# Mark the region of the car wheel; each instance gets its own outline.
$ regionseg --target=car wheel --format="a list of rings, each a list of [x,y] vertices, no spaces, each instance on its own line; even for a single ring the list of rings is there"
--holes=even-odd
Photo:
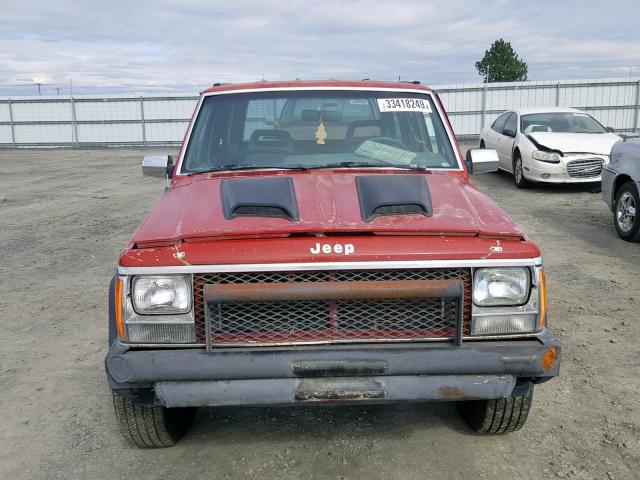
[[[479,148],[481,149],[485,149],[485,144],[484,140],[481,140],[480,143]]]
[[[167,408],[160,406],[144,406],[113,391],[113,402],[115,415],[123,435],[130,445],[141,448],[157,448],[173,446],[186,432],[192,423],[195,409],[189,408]]]
[[[513,160],[513,172],[515,185],[519,188],[522,189],[528,188],[530,184],[526,177],[525,178],[523,167],[521,155],[515,152]]]
[[[637,187],[634,182],[627,182],[621,186],[617,193],[614,208],[614,222],[618,235],[623,239],[627,241],[640,241],[640,217],[637,210],[640,205],[640,196]]]
[[[524,425],[526,421],[531,407],[533,396],[533,387],[526,394],[490,400],[463,401],[458,403],[459,409],[462,416],[466,423],[476,432],[482,434],[503,434],[512,432],[521,429]]]

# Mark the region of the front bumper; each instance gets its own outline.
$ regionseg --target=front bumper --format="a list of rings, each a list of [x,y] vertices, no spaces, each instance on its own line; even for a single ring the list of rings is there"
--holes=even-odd
[[[559,374],[559,359],[546,371],[542,365],[543,355],[551,348],[559,349],[559,342],[547,330],[537,337],[519,340],[466,341],[460,346],[444,343],[309,346],[305,347],[241,349],[222,349],[208,353],[203,349],[131,350],[115,342],[106,357],[106,368],[110,387],[124,394],[139,395],[140,401],[171,407],[236,405],[273,405],[321,403],[374,403],[408,401],[486,399],[506,397],[512,394],[518,380],[542,382]]]
[[[527,179],[535,182],[556,183],[560,184],[569,183],[596,183],[601,181],[601,175],[583,178],[570,176],[567,171],[567,164],[570,162],[583,160],[593,158],[601,158],[605,166],[610,162],[607,156],[593,154],[595,155],[580,155],[563,157],[562,161],[557,164],[539,161],[532,158],[525,159],[523,163],[524,174]]]

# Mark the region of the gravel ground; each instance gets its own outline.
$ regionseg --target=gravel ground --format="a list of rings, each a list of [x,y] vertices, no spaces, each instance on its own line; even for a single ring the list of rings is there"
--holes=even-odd
[[[550,324],[564,345],[561,378],[537,387],[533,410],[525,429],[509,436],[481,437],[471,434],[457,415],[454,404],[440,403],[366,407],[312,408],[200,409],[190,434],[174,448],[149,452],[127,447],[116,427],[103,370],[107,331],[107,286],[122,246],[163,191],[162,181],[142,177],[139,164],[145,151],[125,149],[101,150],[0,150],[0,269],[2,285],[0,299],[0,412],[0,479],[56,478],[258,478],[401,479],[448,478],[499,479],[530,478],[637,479],[640,466],[639,364],[640,322],[640,245],[619,241],[604,203],[586,188],[539,187],[526,191],[516,191],[508,174],[488,174],[474,179],[481,189],[497,201],[542,246],[550,288]]]

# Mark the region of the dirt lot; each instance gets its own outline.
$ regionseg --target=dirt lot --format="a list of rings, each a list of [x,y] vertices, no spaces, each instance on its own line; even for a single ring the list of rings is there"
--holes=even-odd
[[[501,437],[473,436],[458,418],[454,404],[440,403],[393,406],[289,409],[201,409],[189,435],[175,448],[148,452],[127,447],[116,428],[103,371],[107,332],[107,287],[121,248],[162,191],[164,182],[142,177],[139,165],[143,150],[0,151],[0,250],[1,256],[0,345],[0,479],[55,478],[257,478],[404,479],[449,478],[499,479],[532,478],[638,479],[640,468],[640,348],[640,244],[629,244],[617,239],[609,213],[599,196],[584,188],[540,187],[527,191],[516,191],[509,176],[491,174],[475,178],[479,187],[502,205],[543,248],[550,287],[550,323],[564,345],[561,378],[538,387],[529,423],[521,432]]]

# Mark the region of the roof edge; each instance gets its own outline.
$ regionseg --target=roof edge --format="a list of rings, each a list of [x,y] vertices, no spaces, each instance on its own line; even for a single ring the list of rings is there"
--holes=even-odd
[[[227,84],[216,84],[212,87],[203,91],[203,94],[227,91],[236,91],[260,89],[304,88],[324,87],[367,88],[404,89],[421,90],[429,92],[434,90],[427,86],[412,82],[398,82],[384,81],[362,80],[358,81],[350,80],[294,80],[292,81],[264,81],[247,83]]]

